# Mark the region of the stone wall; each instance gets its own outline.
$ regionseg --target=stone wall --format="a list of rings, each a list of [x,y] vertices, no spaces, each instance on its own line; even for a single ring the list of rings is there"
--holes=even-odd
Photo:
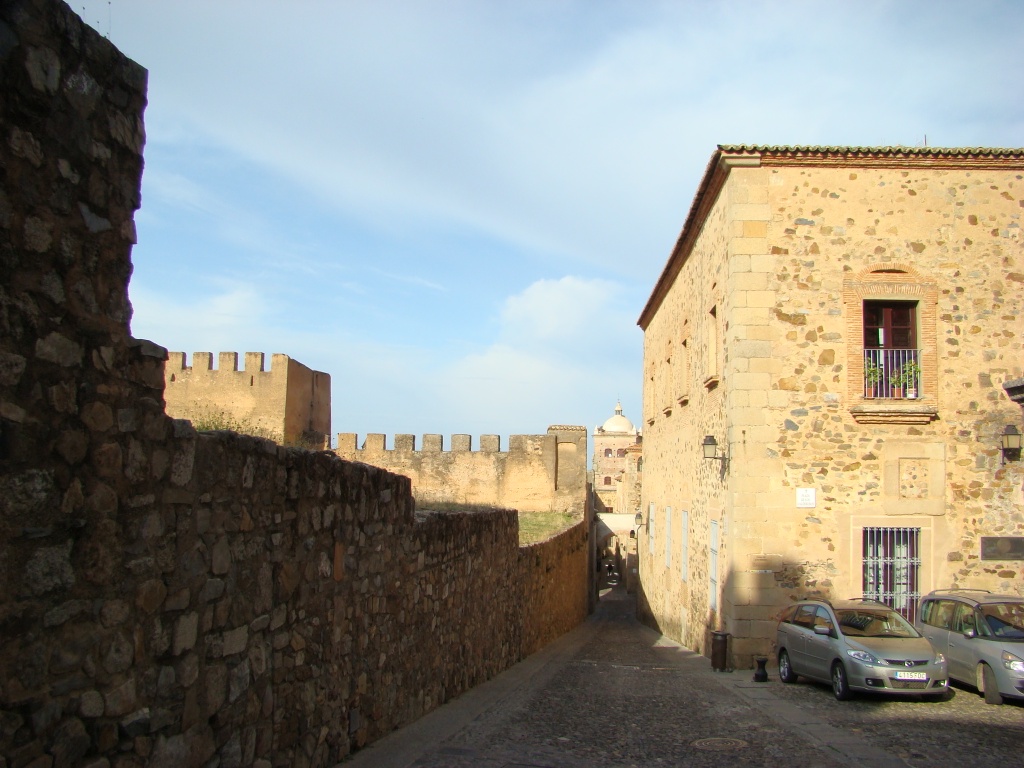
[[[582,618],[589,598],[587,568],[575,566],[588,529],[583,524],[524,553],[519,549],[516,515],[510,511],[415,516],[409,480],[378,469],[231,433],[202,434],[164,414],[164,348],[129,337],[127,286],[141,171],[146,73],[84,25],[63,3],[24,0],[0,4],[0,74],[5,92],[0,105],[0,220],[3,279],[0,283],[0,755],[0,766],[326,765],[502,670]],[[543,582],[553,574],[560,578],[554,589]]]
[[[171,352],[165,370],[165,396],[167,413],[173,417],[208,422],[212,420],[228,421],[239,426],[240,430],[251,429],[252,433],[290,445],[325,447],[330,433],[331,411],[330,375],[315,371],[283,354],[272,354],[270,371],[265,369],[265,354],[257,352],[245,352],[243,369],[239,370],[237,352],[219,352],[217,369],[213,367],[213,355],[208,352],[193,353],[193,366],[187,366],[185,353]]]
[[[378,466],[411,478],[418,507],[423,508],[435,504],[489,505],[533,512],[569,512],[583,517],[587,502],[587,431],[582,426],[550,426],[545,435],[511,435],[508,451],[501,451],[499,435],[482,435],[478,450],[473,450],[471,435],[453,435],[450,450],[444,450],[442,435],[425,434],[422,449],[416,450],[415,435],[396,434],[393,449],[386,449],[386,435],[368,434],[362,448],[357,448],[357,434],[340,432],[336,452],[342,458]]]
[[[523,547],[519,551],[519,576],[517,586],[523,593],[522,638],[522,654],[526,656],[540,649],[584,620],[591,609],[585,594],[590,588],[581,584],[581,580],[590,583],[586,575],[590,573],[588,523],[584,521],[543,542]]]

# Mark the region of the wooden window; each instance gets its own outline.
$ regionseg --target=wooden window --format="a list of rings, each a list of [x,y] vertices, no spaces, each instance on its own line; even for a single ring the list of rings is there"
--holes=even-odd
[[[709,603],[711,610],[718,610],[718,563],[719,541],[719,526],[717,521],[710,521],[709,564]]]
[[[682,510],[681,517],[681,578],[685,583],[688,579],[688,540],[689,522],[687,510]]]
[[[671,547],[672,535],[671,531],[672,511],[671,507],[667,506],[665,510],[665,568],[671,568]]]
[[[917,329],[916,319],[917,309],[917,302],[901,301],[892,302],[878,301],[864,301],[864,349],[916,349]]]

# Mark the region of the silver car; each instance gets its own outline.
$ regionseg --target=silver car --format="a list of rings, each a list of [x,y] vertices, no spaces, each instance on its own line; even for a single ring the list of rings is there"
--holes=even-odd
[[[800,675],[831,684],[835,697],[840,700],[850,699],[853,691],[868,691],[901,695],[917,695],[928,698],[941,698],[947,693],[947,669],[944,655],[934,650],[927,640],[902,616],[887,605],[869,600],[832,601],[813,599],[799,602],[785,610],[781,615],[777,630],[776,650],[780,677],[783,683],[795,683]]]
[[[1002,704],[1004,697],[1024,699],[1024,597],[994,594],[981,590],[963,590],[958,589],[932,592],[922,598],[917,626],[937,650],[947,655],[949,674],[952,679],[976,687],[988,704]]]

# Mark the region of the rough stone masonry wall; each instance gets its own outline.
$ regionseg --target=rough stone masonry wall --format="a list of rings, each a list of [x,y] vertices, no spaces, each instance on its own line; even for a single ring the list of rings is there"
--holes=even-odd
[[[719,383],[724,333],[720,320],[728,311],[724,288],[728,273],[730,245],[733,237],[723,206],[710,210],[690,254],[644,334],[645,377],[643,394],[644,428],[641,509],[645,523],[636,529],[639,572],[638,613],[642,620],[693,649],[704,653],[710,649],[710,631],[721,629],[720,614],[710,603],[712,576],[719,586],[726,582],[728,477],[721,462],[704,460],[701,445],[705,435],[715,436],[724,451],[728,433],[723,394],[729,380]],[[718,571],[712,574],[711,522],[719,523]]]
[[[0,131],[0,270],[0,768],[33,765],[325,765],[506,668],[539,642],[566,627],[566,605],[587,605],[587,569],[563,570],[576,551],[560,538],[538,547],[532,563],[520,553],[514,512],[414,517],[409,481],[378,469],[229,433],[200,434],[163,413],[164,348],[129,338],[127,286],[141,171],[146,74],[56,1],[24,0],[0,4]],[[542,568],[578,585],[556,600],[539,588]]]
[[[519,569],[518,587],[523,592],[522,641],[523,656],[534,653],[584,620],[589,610],[587,600],[581,600],[580,575],[590,572],[588,553],[588,523],[584,521],[545,541],[524,547],[519,550]]]

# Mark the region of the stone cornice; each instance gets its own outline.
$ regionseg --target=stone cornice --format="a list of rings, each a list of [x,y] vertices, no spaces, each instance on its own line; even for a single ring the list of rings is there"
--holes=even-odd
[[[939,418],[937,406],[917,404],[911,405],[906,401],[876,401],[871,403],[855,405],[850,410],[851,414],[856,422],[862,424],[927,424]]]

